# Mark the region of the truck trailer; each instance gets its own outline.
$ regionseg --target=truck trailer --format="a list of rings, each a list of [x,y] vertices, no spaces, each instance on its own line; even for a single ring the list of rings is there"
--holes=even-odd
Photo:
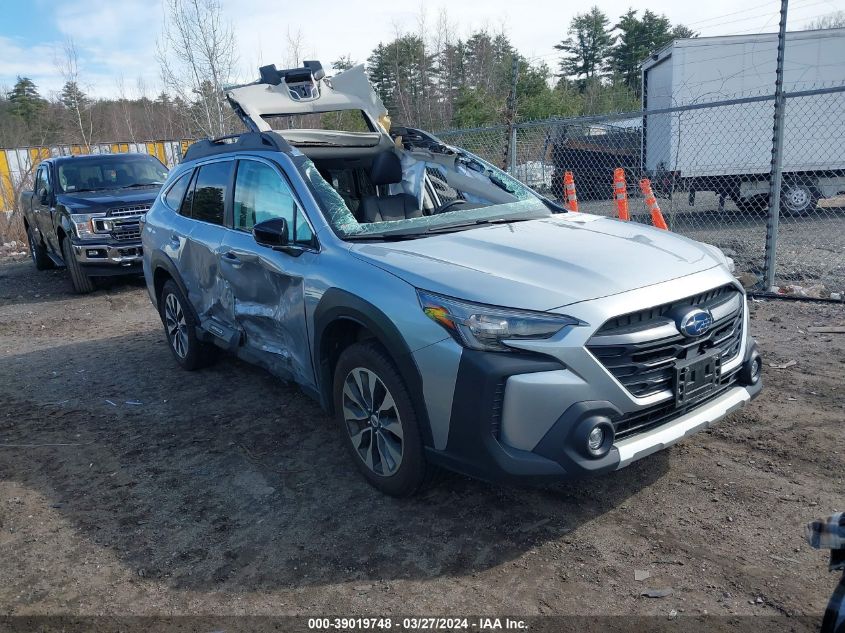
[[[772,153],[774,98],[701,109],[683,107],[774,93],[778,38],[777,33],[676,39],[642,63],[643,122],[642,147],[642,166],[663,194],[687,190],[692,205],[697,191],[712,191],[723,200],[730,197],[741,211],[761,210],[767,206]],[[820,199],[845,194],[845,92],[828,90],[845,84],[845,28],[787,32],[784,62],[784,92],[800,94],[787,99],[784,131],[781,212],[799,216],[813,210]]]

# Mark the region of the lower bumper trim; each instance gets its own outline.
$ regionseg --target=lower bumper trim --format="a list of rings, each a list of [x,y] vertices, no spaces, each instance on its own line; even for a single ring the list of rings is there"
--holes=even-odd
[[[759,384],[752,387],[737,386],[732,388],[706,405],[698,408],[674,420],[617,442],[615,446],[619,454],[617,469],[622,468],[637,460],[659,451],[683,439],[700,431],[736,410],[753,398],[763,385]]]

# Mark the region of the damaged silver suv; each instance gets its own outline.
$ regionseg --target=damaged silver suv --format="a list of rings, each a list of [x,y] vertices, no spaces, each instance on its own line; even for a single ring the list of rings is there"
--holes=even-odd
[[[749,331],[746,298],[719,249],[643,225],[566,211],[479,158],[419,130],[390,127],[386,112],[359,66],[328,79],[315,61],[284,72],[265,66],[258,82],[228,90],[228,99],[252,132],[192,145],[148,213],[142,233],[146,282],[176,361],[189,371],[204,366],[219,347],[298,384],[335,417],[357,467],[372,485],[391,495],[409,495],[420,489],[439,466],[489,480],[546,481],[607,472],[624,467],[705,427],[745,404],[761,390],[761,360]]]

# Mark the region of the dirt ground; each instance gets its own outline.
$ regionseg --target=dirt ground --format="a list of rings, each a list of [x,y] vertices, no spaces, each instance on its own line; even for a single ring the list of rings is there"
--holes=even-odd
[[[785,302],[752,302],[752,327],[769,365],[798,361],[784,370],[766,366],[766,388],[760,398],[713,429],[619,472],[596,479],[539,489],[496,486],[455,476],[417,499],[395,500],[378,494],[355,472],[330,421],[310,399],[261,371],[226,356],[203,372],[184,373],[170,357],[159,322],[140,281],[119,281],[86,297],[72,295],[65,271],[36,272],[28,259],[0,264],[0,616],[44,614],[247,614],[364,615],[468,613],[490,615],[591,614],[820,616],[837,580],[827,569],[826,553],[810,549],[802,539],[805,522],[845,508],[845,335],[808,333],[809,325],[845,325],[843,306]],[[668,597],[647,598],[644,590],[672,588]],[[635,581],[635,569],[651,574]]]

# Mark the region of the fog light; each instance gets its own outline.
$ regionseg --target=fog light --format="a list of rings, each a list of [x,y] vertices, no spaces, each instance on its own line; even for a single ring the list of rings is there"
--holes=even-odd
[[[752,361],[750,369],[750,377],[752,384],[755,384],[759,379],[762,364],[761,357],[757,356]]]
[[[588,446],[591,453],[598,453],[604,443],[605,433],[602,427],[596,426],[590,433],[588,437]]]
[[[751,386],[755,385],[760,382],[762,371],[762,358],[758,352],[754,351],[749,359],[745,362],[740,371],[739,375],[740,383]]]

